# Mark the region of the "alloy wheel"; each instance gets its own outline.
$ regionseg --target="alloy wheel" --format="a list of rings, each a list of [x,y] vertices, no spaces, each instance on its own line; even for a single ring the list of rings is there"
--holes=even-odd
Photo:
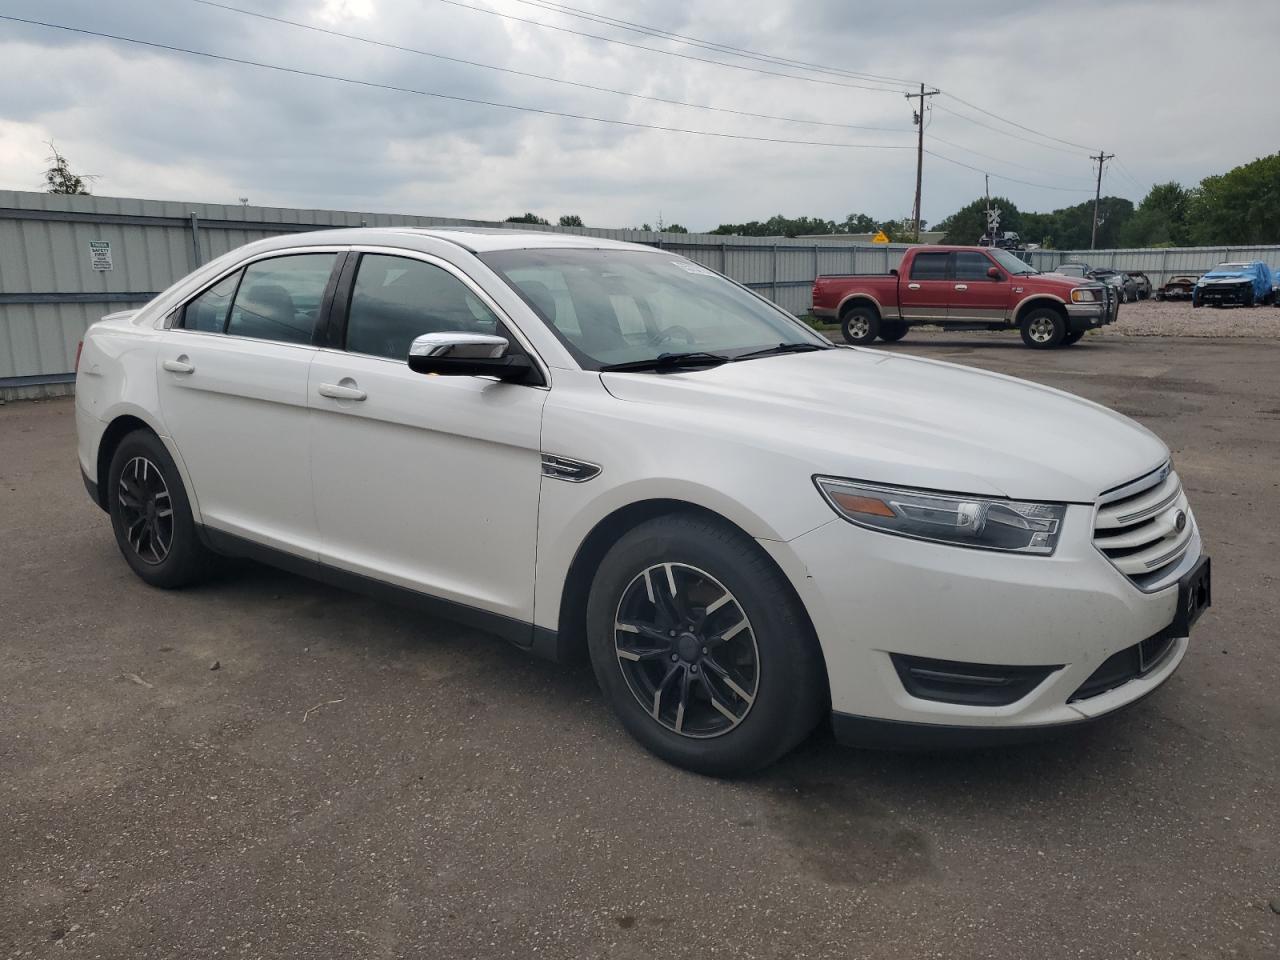
[[[860,340],[869,337],[870,324],[868,320],[864,315],[859,315],[850,319],[848,323],[848,330],[850,335],[854,338]]]
[[[719,736],[737,727],[746,717],[755,701],[759,684],[759,656],[754,631],[740,603],[727,588],[708,573],[683,563],[660,563],[643,569],[624,589],[615,616],[614,639],[617,661],[629,689],[650,716],[669,730],[686,737],[704,739]]]
[[[154,462],[143,456],[135,456],[126,463],[120,474],[117,493],[125,538],[137,556],[148,565],[160,565],[169,554],[172,545],[174,523],[172,502],[167,485],[161,472]]]
[[[1052,339],[1054,332],[1054,325],[1052,321],[1046,317],[1040,317],[1031,321],[1028,327],[1029,336],[1037,343],[1047,343]]]

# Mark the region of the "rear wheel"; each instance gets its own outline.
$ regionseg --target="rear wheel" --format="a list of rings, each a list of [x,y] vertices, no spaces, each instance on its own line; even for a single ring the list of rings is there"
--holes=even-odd
[[[162,442],[151,431],[139,430],[125,436],[113,454],[106,478],[108,507],[117,544],[126,561],[138,576],[150,585],[165,588],[181,587],[197,581],[208,572],[213,556],[198,538],[188,499],[176,466]]]
[[[900,340],[907,334],[909,326],[905,321],[882,321],[880,326],[879,337],[882,341],[889,342],[895,342]]]
[[[849,344],[862,346],[873,343],[880,331],[881,323],[879,314],[873,307],[864,305],[849,308],[841,317],[841,328],[843,337]]]
[[[1066,323],[1062,315],[1047,307],[1030,310],[1023,318],[1020,324],[1021,335],[1025,345],[1033,349],[1049,349],[1057,347],[1062,344],[1067,334]]]
[[[828,710],[822,658],[805,613],[786,581],[755,543],[725,523],[697,516],[671,515],[647,521],[621,537],[599,565],[587,604],[588,645],[597,681],[626,730],[645,747],[670,763],[706,774],[733,775],[764,767],[796,746]]]

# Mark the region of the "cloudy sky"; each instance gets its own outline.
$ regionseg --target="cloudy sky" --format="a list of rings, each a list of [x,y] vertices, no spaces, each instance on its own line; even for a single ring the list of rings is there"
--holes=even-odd
[[[717,44],[823,66],[824,72],[676,42],[549,9],[550,0],[219,0],[230,6],[458,59],[700,107],[667,104],[390,49],[183,0],[0,0],[0,13],[353,80],[569,114],[759,138],[709,137],[480,105],[277,71],[0,20],[0,188],[37,190],[50,139],[106,195],[362,210],[492,219],[531,209],[551,219],[575,212],[590,226],[631,226],[664,219],[696,230],[780,213],[841,218],[852,210],[887,219],[909,215],[916,173],[911,108],[894,78],[939,87],[927,120],[925,165],[923,215],[934,222],[982,193],[983,172],[1022,208],[1048,210],[1092,195],[1090,148],[1113,152],[1103,191],[1139,200],[1150,183],[1173,179],[1188,183],[1276,150],[1280,116],[1276,64],[1280,2],[1219,0],[1208,14],[1202,2],[1110,0],[1059,2],[788,0],[560,0],[557,4]],[[838,124],[834,126],[746,116],[729,111]],[[579,36],[566,29],[614,38],[632,46]]]

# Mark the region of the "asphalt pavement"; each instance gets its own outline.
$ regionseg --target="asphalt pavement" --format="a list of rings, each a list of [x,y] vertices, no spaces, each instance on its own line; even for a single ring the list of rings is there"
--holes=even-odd
[[[1185,665],[1158,693],[1112,721],[1054,743],[973,753],[895,754],[843,749],[821,732],[780,764],[746,781],[711,780],[667,767],[628,740],[598,695],[588,668],[545,664],[472,630],[245,563],[200,588],[168,593],[143,586],[118,556],[105,515],[87,500],[76,468],[72,401],[6,404],[0,414],[0,957],[522,958],[828,957],[923,958],[1270,958],[1280,953],[1280,341],[1103,337],[1050,353],[1025,350],[1015,335],[913,333],[892,349],[1008,372],[1099,400],[1151,427],[1170,444],[1214,561],[1214,606],[1197,625]]]

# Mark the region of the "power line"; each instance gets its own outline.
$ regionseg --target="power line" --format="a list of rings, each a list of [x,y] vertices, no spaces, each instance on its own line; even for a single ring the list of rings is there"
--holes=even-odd
[[[524,71],[447,55],[301,22],[242,8],[212,0],[190,0],[197,4],[343,39],[355,41],[378,47],[532,79],[541,80],[588,90],[670,105],[723,113],[751,118],[847,129],[907,133],[908,129],[832,122],[785,116],[763,114],[635,93],[577,81]]]
[[[718,42],[691,37],[664,30],[660,28],[589,11],[550,0],[515,0],[520,3],[548,11],[613,26],[640,34],[673,41],[701,48],[790,67],[796,67],[828,74],[900,84],[904,87],[915,87],[917,81],[838,68],[812,62],[787,58]]]
[[[604,23],[645,35],[668,39],[698,47],[822,73],[877,80],[914,88],[920,81],[845,70],[811,62],[779,57],[774,55],[670,32],[658,27],[595,13],[552,0],[515,0],[520,3],[541,9],[598,23]],[[1010,120],[956,95],[943,90],[943,95],[1001,122],[1060,144],[1086,150],[1092,148],[1039,131],[1023,124]],[[986,126],[975,119],[946,110],[955,116]],[[548,24],[526,20],[522,22],[561,29]],[[459,6],[470,6],[453,0],[441,0]],[[624,42],[606,38],[597,38],[612,42]],[[1008,135],[1007,131],[989,128]],[[1041,146],[1050,146],[1027,140]]]
[[[944,91],[944,95],[970,108],[1000,121],[1041,137],[1064,145],[1086,150],[1092,148],[1044,133],[996,114],[958,96]]]
[[[983,169],[925,149],[925,154],[935,158],[972,171],[988,175],[994,178],[1037,188],[1072,193],[1085,193],[1092,192],[1084,188],[1072,188],[1056,186],[1024,180],[997,173],[992,173]]]
[[[954,117],[971,123],[1007,137],[1039,147],[1079,157],[1081,154],[1074,150],[1069,150],[1059,146],[1034,140],[991,125],[972,117],[954,111],[940,105],[935,105],[935,109]]]
[[[1010,166],[1034,172],[1050,173],[1065,180],[1082,180],[1086,178],[1073,175],[1060,174],[1055,171],[1045,171],[1041,168],[1027,166],[999,157],[981,152],[954,142],[945,139],[931,132],[931,138],[935,141],[970,154]]]
[[[700,57],[689,54],[657,48],[530,19],[467,3],[457,0],[439,0],[441,3],[535,26],[658,54],[764,75],[844,88],[862,89],[884,93],[900,93],[901,89],[870,86],[854,82],[847,82],[773,71],[760,68]]]
[[[423,90],[283,66],[86,29],[0,14],[0,20],[15,22],[133,44],[150,48],[243,65],[299,76],[336,81],[367,88],[378,89],[464,103],[627,127],[743,141],[853,149],[911,150],[909,145],[851,143],[777,138],[694,129],[599,117]]]

